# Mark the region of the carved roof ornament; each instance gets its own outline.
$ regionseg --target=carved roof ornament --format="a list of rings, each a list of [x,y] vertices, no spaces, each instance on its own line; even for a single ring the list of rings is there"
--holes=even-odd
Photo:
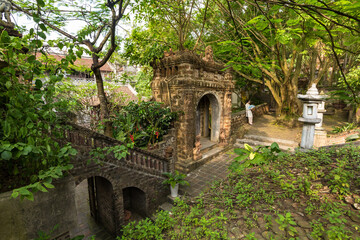
[[[203,58],[204,61],[213,63],[214,62],[213,55],[213,51],[211,46],[207,46],[205,49],[205,56]]]
[[[232,81],[233,79],[233,77],[230,69],[228,69],[225,74],[224,77],[225,80],[228,81]]]
[[[164,57],[167,57],[175,55],[175,52],[172,51],[172,48],[170,48],[168,52],[164,51]]]
[[[12,8],[11,2],[7,0],[0,0],[0,15],[1,19],[0,24],[1,25],[5,27],[9,27],[13,28],[15,26],[14,23],[11,22],[10,15],[10,11]],[[5,17],[6,21],[7,22],[3,21],[3,17]]]

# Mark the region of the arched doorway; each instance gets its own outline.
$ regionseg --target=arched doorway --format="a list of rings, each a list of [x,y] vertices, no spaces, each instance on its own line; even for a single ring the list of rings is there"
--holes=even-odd
[[[219,103],[217,99],[213,94],[209,93],[201,97],[198,103],[196,111],[196,136],[200,135],[203,140],[209,140],[212,142],[217,143],[219,139],[220,127],[220,107]]]
[[[78,220],[78,226],[73,232],[72,236],[81,235],[85,235],[85,238],[95,234],[100,234],[109,238],[113,238],[116,233],[115,210],[113,188],[111,182],[102,177],[96,176],[84,180],[75,187],[75,198]]]
[[[132,220],[130,221],[139,220],[143,218],[146,217],[147,208],[146,207],[146,194],[141,189],[134,187],[128,187],[123,189],[123,199],[124,203],[125,219],[127,221]]]

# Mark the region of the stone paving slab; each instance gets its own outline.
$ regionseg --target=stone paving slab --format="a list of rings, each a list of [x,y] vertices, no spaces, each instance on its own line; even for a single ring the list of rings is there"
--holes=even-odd
[[[232,160],[237,156],[234,154],[228,154],[234,150],[230,150],[220,155],[197,169],[188,174],[185,180],[189,182],[189,186],[181,186],[180,191],[186,195],[194,197],[198,195],[209,186],[212,182],[223,179],[228,175],[228,167]]]

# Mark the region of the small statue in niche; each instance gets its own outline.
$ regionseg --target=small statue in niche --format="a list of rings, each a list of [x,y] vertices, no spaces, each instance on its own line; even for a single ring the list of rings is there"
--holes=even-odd
[[[165,150],[165,158],[171,158],[173,155],[173,148],[170,146],[168,146]]]
[[[214,62],[213,55],[213,51],[211,46],[207,46],[205,49],[205,56],[203,58],[204,61],[210,62]]]
[[[227,94],[226,97],[226,108],[230,109],[231,111],[232,105],[232,98],[231,94]]]
[[[3,15],[4,15],[6,20],[7,20],[8,23],[12,24],[11,22],[10,15],[10,11],[12,7],[10,2],[7,0],[0,0],[0,6],[1,20],[3,19]]]
[[[226,137],[225,130],[223,127],[220,131],[219,139],[220,141],[220,145],[226,145]]]
[[[195,147],[193,149],[193,154],[194,160],[197,160],[201,158],[200,150],[201,148],[201,144],[200,140],[201,136],[200,134],[196,136],[195,145]]]
[[[125,209],[124,212],[124,220],[126,221],[130,220],[132,214],[131,211]]]

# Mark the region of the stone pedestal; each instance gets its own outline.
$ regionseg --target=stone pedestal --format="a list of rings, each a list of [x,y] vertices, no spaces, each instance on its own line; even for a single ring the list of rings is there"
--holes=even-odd
[[[314,143],[315,128],[315,124],[320,123],[321,120],[318,118],[312,119],[308,119],[301,117],[298,120],[301,122],[303,122],[302,139],[301,140],[300,147],[306,149],[310,149],[313,147]]]
[[[317,147],[326,146],[327,144],[327,132],[323,129],[315,129],[314,143],[314,147],[319,148]]]
[[[321,128],[322,120],[322,113],[325,112],[321,110],[324,105],[323,99],[327,96],[321,94],[320,96],[315,84],[313,84],[311,88],[306,92],[306,95],[299,94],[298,97],[303,103],[303,116],[298,119],[299,121],[304,123],[303,127],[302,136],[300,147],[303,149],[312,149],[314,145],[315,131],[315,124],[319,128]],[[318,112],[319,106],[321,114],[320,117]],[[326,139],[326,132],[325,134],[325,141]]]

